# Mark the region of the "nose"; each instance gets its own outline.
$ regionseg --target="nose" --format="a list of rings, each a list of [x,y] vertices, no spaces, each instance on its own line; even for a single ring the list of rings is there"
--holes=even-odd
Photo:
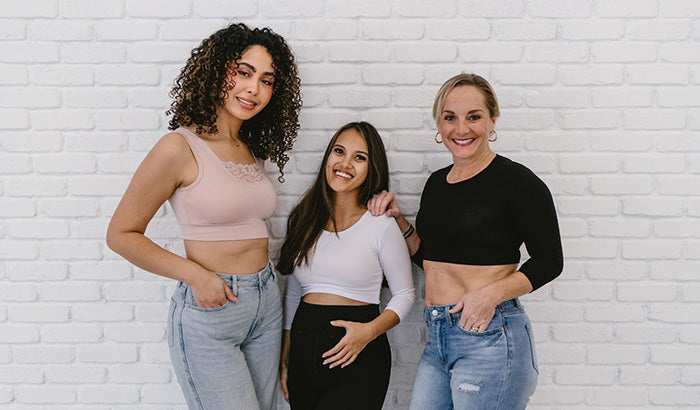
[[[247,90],[248,94],[257,95],[259,89],[259,85],[257,80],[255,79],[250,79],[247,85]]]
[[[467,134],[470,130],[469,125],[466,121],[459,121],[458,124],[457,128],[457,132],[461,135]]]

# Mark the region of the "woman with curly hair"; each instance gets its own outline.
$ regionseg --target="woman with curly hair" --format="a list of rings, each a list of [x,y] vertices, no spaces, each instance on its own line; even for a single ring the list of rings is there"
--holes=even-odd
[[[160,139],[137,169],[112,218],[107,233],[108,246],[138,267],[178,281],[168,315],[168,342],[174,369],[190,409],[276,409],[276,384],[281,335],[282,308],[276,279],[268,257],[268,233],[266,221],[273,214],[276,204],[275,190],[264,170],[262,160],[269,158],[278,165],[281,183],[284,166],[298,130],[298,113],[301,103],[297,68],[291,51],[283,38],[268,29],[252,29],[243,24],[233,24],[209,36],[193,51],[170,93],[174,100],[168,113],[173,115],[168,127],[173,131]],[[186,254],[183,258],[161,247],[145,236],[146,227],[155,213],[167,199],[170,203],[182,231]]]

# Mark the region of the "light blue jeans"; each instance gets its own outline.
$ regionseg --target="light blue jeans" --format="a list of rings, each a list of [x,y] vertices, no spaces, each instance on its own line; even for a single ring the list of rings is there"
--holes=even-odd
[[[518,299],[512,299],[497,306],[492,320],[485,331],[476,333],[463,329],[458,323],[461,312],[454,314],[447,312],[455,305],[443,306],[429,306],[424,309],[424,317],[428,327],[428,340],[419,364],[410,404],[410,410],[463,410],[467,409],[482,410],[516,410],[525,408],[536,387],[538,372],[530,322]]]
[[[190,286],[180,282],[171,300],[168,321],[168,341],[172,363],[189,409],[206,410],[240,409],[251,410],[265,410],[276,409],[279,354],[281,346],[282,309],[277,281],[270,262],[262,271],[249,275],[232,275],[218,274],[232,290],[239,300],[235,303],[230,301],[218,308],[203,308],[196,306]]]

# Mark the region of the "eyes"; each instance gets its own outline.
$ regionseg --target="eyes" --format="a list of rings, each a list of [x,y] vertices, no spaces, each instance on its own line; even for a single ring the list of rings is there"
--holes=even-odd
[[[479,114],[471,114],[466,117],[468,121],[477,121],[483,117]],[[455,115],[451,114],[447,114],[443,116],[443,120],[448,121],[453,121],[457,118]]]
[[[252,74],[249,70],[242,68],[238,68],[240,69],[236,70],[236,75],[239,75],[245,78],[248,78],[252,76]],[[264,85],[268,86],[272,86],[274,82],[274,81],[271,77],[267,76],[262,76],[261,81]]]
[[[356,153],[354,157],[355,160],[358,161],[362,162],[367,161],[367,156],[364,154],[360,153]],[[336,155],[341,156],[345,155],[345,150],[341,147],[337,146],[333,148],[333,151]]]

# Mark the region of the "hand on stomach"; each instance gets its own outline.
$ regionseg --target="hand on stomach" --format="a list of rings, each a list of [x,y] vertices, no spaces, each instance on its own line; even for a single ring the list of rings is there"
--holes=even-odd
[[[481,288],[506,277],[516,271],[517,264],[476,266],[430,261],[426,260],[423,265],[426,275],[425,302],[426,306],[448,305],[455,304],[467,293]]]

